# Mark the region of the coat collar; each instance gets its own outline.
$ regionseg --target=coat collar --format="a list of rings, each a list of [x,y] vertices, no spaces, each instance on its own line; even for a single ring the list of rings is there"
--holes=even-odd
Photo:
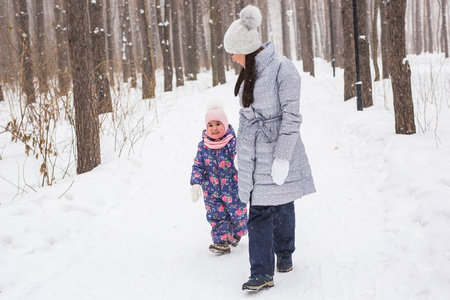
[[[273,59],[275,54],[274,48],[274,44],[272,42],[268,42],[261,46],[264,48],[256,57],[256,70],[258,76],[269,64]]]

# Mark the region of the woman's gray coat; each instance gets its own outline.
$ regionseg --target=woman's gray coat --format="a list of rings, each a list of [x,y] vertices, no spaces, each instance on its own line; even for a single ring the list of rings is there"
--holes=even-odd
[[[302,140],[300,136],[300,125],[302,121],[302,117],[299,111],[300,105],[300,98],[301,78],[296,68],[290,60],[274,51],[274,44],[270,42],[263,45],[264,49],[256,57],[256,78],[254,90],[254,103],[249,107],[240,109],[237,151],[239,170],[239,194],[241,201],[248,203],[250,196],[252,205],[279,205],[291,202],[315,191],[311,170]],[[289,172],[284,185],[276,185],[273,181],[271,175],[272,162],[275,158],[289,161]],[[243,83],[239,93],[242,100]]]

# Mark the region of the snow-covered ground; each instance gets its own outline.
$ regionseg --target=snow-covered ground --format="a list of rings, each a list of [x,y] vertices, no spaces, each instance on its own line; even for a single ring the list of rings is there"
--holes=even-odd
[[[329,63],[316,59],[316,79],[302,72],[301,110],[304,120],[301,132],[311,164],[318,192],[296,201],[297,225],[293,272],[274,275],[275,287],[256,294],[243,292],[240,287],[250,274],[246,238],[228,255],[218,256],[209,252],[210,236],[202,202],[191,203],[189,180],[192,163],[204,124],[205,102],[212,97],[225,101],[230,124],[238,126],[238,102],[232,93],[237,76],[228,72],[228,84],[211,88],[210,74],[203,74],[197,82],[190,82],[172,92],[162,94],[150,103],[141,100],[145,122],[153,122],[151,132],[132,147],[125,146],[119,158],[119,150],[114,151],[114,131],[104,122],[102,141],[102,164],[89,173],[57,179],[53,186],[38,188],[34,159],[25,160],[22,144],[11,144],[8,134],[0,134],[0,299],[244,299],[248,298],[275,299],[448,299],[450,291],[450,139],[450,61],[441,55],[410,56],[413,72],[413,89],[415,97],[417,134],[408,136],[395,134],[392,94],[387,80],[374,83],[374,106],[361,112],[356,110],[356,99],[343,102],[343,71],[338,69],[334,79]],[[9,116],[7,103],[0,103],[2,124]],[[125,97],[138,100],[140,93],[136,93]],[[65,135],[72,130],[59,129]]]

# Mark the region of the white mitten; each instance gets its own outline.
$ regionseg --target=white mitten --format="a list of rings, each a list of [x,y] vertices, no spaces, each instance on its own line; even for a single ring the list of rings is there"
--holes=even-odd
[[[194,184],[193,186],[192,184],[191,190],[192,202],[197,202],[202,195],[202,189],[200,185],[198,184]]]
[[[284,184],[289,172],[289,161],[286,160],[276,159],[273,162],[271,175],[274,183],[278,185],[280,185]]]
[[[238,163],[237,156],[235,156],[234,161],[234,165],[236,169],[237,171],[238,169]]]

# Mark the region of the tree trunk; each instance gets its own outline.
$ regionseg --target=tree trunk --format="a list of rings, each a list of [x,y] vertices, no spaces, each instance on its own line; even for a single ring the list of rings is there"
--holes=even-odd
[[[141,62],[142,76],[142,99],[146,99],[155,98],[155,89],[154,82],[155,72],[152,61],[153,53],[153,48],[151,42],[151,33],[147,18],[148,14],[146,5],[145,4],[145,0],[137,0],[137,11],[139,19],[139,26],[143,49],[143,58]]]
[[[225,68],[224,55],[225,55],[223,43],[222,24],[222,10],[220,5],[217,5],[216,16],[216,24],[215,28],[216,40],[216,44],[214,44],[216,47],[217,62],[218,80],[220,84],[225,84],[226,82]]]
[[[217,64],[218,66],[217,57],[217,47],[214,45],[217,45],[216,36],[217,16],[217,5],[216,0],[210,0],[210,28],[211,50],[211,56],[212,78],[212,85],[216,87],[219,83],[218,71]]]
[[[169,0],[165,0],[164,11],[164,20],[163,18],[161,5],[159,0],[155,0],[155,4],[156,4],[158,24],[160,43],[163,56],[164,85],[164,91],[172,91],[173,71],[172,65],[170,37],[170,5]]]
[[[310,0],[296,0],[297,22],[299,29],[300,36],[301,42],[301,51],[303,63],[303,72],[309,72],[311,76],[315,76],[314,65],[314,55],[312,33],[312,29],[310,7]]]
[[[67,9],[67,0],[60,0],[55,3],[54,11],[56,26],[55,30],[57,47],[58,66],[57,71],[58,75],[58,79],[59,93],[62,95],[68,95],[70,88],[70,64],[67,41],[67,30],[65,30],[67,27],[66,13]]]
[[[171,10],[172,14],[172,22],[173,24],[172,29],[172,33],[174,62],[176,82],[176,86],[184,86],[184,74],[182,62],[181,56],[182,57],[180,41],[180,33],[179,20],[180,20],[178,4],[178,0],[171,0],[172,8]]]
[[[357,5],[358,25],[358,30],[359,38],[358,36],[359,45],[360,69],[362,86],[363,106],[364,108],[369,107],[373,105],[372,90],[371,68],[370,65],[370,52],[367,31],[367,0],[360,0]]]
[[[195,53],[193,49],[193,37],[195,33],[196,29],[194,23],[194,18],[197,17],[193,14],[195,3],[191,3],[194,1],[183,1],[184,19],[184,26],[182,26],[183,38],[183,51],[185,66],[185,72],[187,80],[194,80],[193,75],[194,77],[193,70],[193,60],[195,56]]]
[[[37,41],[37,48],[38,52],[37,59],[37,63],[35,69],[39,84],[39,92],[44,94],[48,92],[48,87],[47,76],[48,78],[47,70],[48,66],[46,66],[45,57],[46,50],[45,43],[46,36],[45,32],[44,17],[44,9],[43,0],[36,0],[36,21],[37,29],[36,27]]]
[[[352,0],[342,0],[341,4],[342,6],[342,20],[343,26],[344,48],[344,101],[348,100],[352,98],[356,97],[355,74],[356,74],[355,55],[354,33],[353,26]]]
[[[131,85],[134,89],[137,85],[137,79],[135,65],[133,48],[131,24],[130,17],[129,8],[129,4],[128,0],[125,0],[122,6],[122,27],[123,55],[122,55],[124,82],[128,82],[128,78],[131,78]]]
[[[97,109],[97,113],[100,114],[112,112],[112,103],[109,80],[107,71],[106,52],[105,48],[106,44],[105,31],[103,27],[103,14],[102,1],[89,1],[90,31],[92,42],[93,59],[94,69],[94,75],[98,102]]]
[[[335,63],[336,67],[340,67],[343,68],[345,63],[344,52],[344,48],[343,32],[344,34],[343,27],[341,11],[341,2],[334,0],[332,2],[334,31],[333,29],[335,45]]]
[[[115,9],[115,7],[112,0],[106,0],[106,17],[107,29],[106,33],[107,47],[107,60],[108,58],[107,68],[109,75],[110,83],[113,88],[115,85],[115,63],[116,57],[115,53],[114,34]]]
[[[192,80],[197,80],[197,75],[200,71],[200,67],[199,50],[198,43],[201,32],[199,29],[200,24],[199,19],[201,16],[201,11],[200,6],[201,4],[199,0],[193,0],[192,9],[192,22],[193,26],[192,35],[192,49],[190,52],[192,61],[191,64],[192,65],[191,74]],[[202,27],[204,25],[201,23]]]
[[[15,0],[16,5],[18,4],[19,14],[19,21],[18,23],[20,27],[19,30],[19,53],[21,56],[21,69],[20,84],[22,89],[26,96],[26,101],[27,105],[31,104],[36,102],[35,94],[35,90],[33,81],[34,79],[31,60],[30,36],[29,27],[29,22],[27,2],[26,0]]]
[[[446,7],[446,0],[442,0],[442,32],[443,46],[445,54],[445,58],[448,58],[449,56],[448,42],[447,31],[447,26]]]
[[[268,5],[266,0],[259,0],[259,7],[261,11],[262,15],[261,30],[261,35],[262,43],[265,43],[269,40],[268,35],[268,18],[269,20],[268,13]],[[235,17],[233,21],[236,19]]]
[[[288,10],[287,5],[287,1],[281,1],[281,17],[282,25],[283,31],[282,29],[283,49],[283,55],[290,59],[291,59],[291,51],[290,34],[287,11]]]
[[[391,80],[393,92],[395,117],[395,126],[397,134],[413,134],[416,132],[414,120],[414,111],[411,86],[411,73],[409,63],[406,57],[405,30],[405,22],[406,0],[397,0],[395,1],[390,1],[388,5],[388,14],[389,18],[388,22],[389,46],[389,65],[391,76]]]
[[[374,66],[375,73],[375,77],[374,81],[379,81],[380,79],[380,75],[378,63],[378,29],[377,24],[378,16],[379,4],[380,0],[374,0],[374,11],[372,23],[372,58]]]
[[[430,53],[433,53],[433,42],[432,23],[432,13],[430,5],[430,0],[425,0],[426,8],[426,12],[425,27],[428,29],[426,30],[427,34],[426,40],[427,42],[425,46],[426,46],[426,51]]]
[[[196,0],[198,4],[198,8],[197,12],[198,16],[197,21],[198,26],[197,27],[200,31],[198,36],[199,40],[199,47],[198,51],[199,59],[201,59],[201,63],[199,60],[199,65],[207,69],[205,70],[210,70],[211,66],[211,61],[209,57],[210,53],[208,50],[206,39],[207,39],[207,34],[205,28],[203,17],[203,4],[202,6],[203,1]]]
[[[422,53],[423,49],[423,44],[422,23],[422,12],[420,4],[422,0],[415,0],[415,5],[416,3],[415,10],[415,17],[414,15],[415,23],[415,31],[414,29],[415,37],[415,44],[414,42],[415,48],[415,53],[416,55],[420,55]]]
[[[86,173],[101,163],[99,129],[99,122],[96,107],[97,103],[93,69],[92,44],[89,28],[89,14],[87,1],[72,0],[68,0],[68,37],[71,61],[72,60],[73,94],[75,113],[77,148],[77,174]]]
[[[388,33],[387,10],[387,1],[389,0],[381,0],[380,5],[380,11],[381,33],[381,43],[382,65],[382,78],[384,79],[388,79],[389,77],[389,43],[388,39],[389,39]]]

